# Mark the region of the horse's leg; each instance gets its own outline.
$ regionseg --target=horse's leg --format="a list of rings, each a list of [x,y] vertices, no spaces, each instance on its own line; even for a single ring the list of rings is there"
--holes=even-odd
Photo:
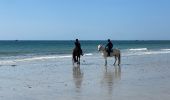
[[[78,62],[80,65],[80,55],[78,58]]]
[[[77,55],[76,60],[76,61],[78,65],[79,60]]]
[[[72,63],[74,67],[74,63],[76,62],[76,57],[74,52],[73,50],[72,59]]]
[[[118,65],[120,65],[121,59],[121,55],[119,53],[118,58]]]
[[[116,64],[117,58],[115,55],[115,59],[114,66]]]
[[[77,66],[78,70],[79,72],[80,70],[80,65]]]
[[[77,56],[77,64],[80,64],[80,56]]]
[[[105,66],[107,66],[107,58],[105,58]]]
[[[74,67],[74,58],[72,58],[72,63]]]

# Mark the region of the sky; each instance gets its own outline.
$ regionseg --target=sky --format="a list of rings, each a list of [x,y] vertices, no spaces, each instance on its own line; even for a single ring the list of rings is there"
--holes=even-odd
[[[113,40],[170,40],[170,0],[0,0],[0,40],[73,40],[77,38],[83,40],[105,40],[109,38]]]

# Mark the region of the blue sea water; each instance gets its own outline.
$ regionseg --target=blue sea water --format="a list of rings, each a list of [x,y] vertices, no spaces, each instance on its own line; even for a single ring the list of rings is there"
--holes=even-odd
[[[66,41],[0,41],[0,62],[8,60],[32,58],[35,59],[39,59],[58,58],[56,57],[62,58],[67,57],[71,57],[71,54],[74,47],[74,41],[70,40]],[[129,41],[123,40],[125,41],[112,41],[115,49],[116,48],[117,48],[121,50],[122,56],[133,56],[137,55],[137,56],[149,54],[155,54],[170,53],[170,41]],[[89,56],[92,55],[99,55],[99,52],[97,51],[97,47],[99,44],[106,45],[107,41],[99,40],[88,40],[90,41],[82,40],[84,41],[80,41],[84,54]],[[38,57],[40,58],[35,58]]]

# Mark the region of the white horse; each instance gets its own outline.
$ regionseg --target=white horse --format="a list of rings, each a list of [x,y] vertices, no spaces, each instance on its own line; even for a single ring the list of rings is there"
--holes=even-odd
[[[116,64],[117,58],[118,60],[118,65],[120,65],[121,57],[121,53],[119,49],[113,49],[113,52],[110,53],[110,56],[108,56],[108,53],[106,49],[104,49],[106,48],[101,45],[98,45],[98,52],[99,50],[102,54],[105,60],[105,67],[107,64],[107,57],[113,57],[114,55],[115,59],[114,66]]]

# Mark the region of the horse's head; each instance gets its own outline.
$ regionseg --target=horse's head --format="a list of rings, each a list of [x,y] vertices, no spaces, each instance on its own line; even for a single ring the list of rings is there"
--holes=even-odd
[[[98,51],[101,51],[102,45],[98,45]]]

